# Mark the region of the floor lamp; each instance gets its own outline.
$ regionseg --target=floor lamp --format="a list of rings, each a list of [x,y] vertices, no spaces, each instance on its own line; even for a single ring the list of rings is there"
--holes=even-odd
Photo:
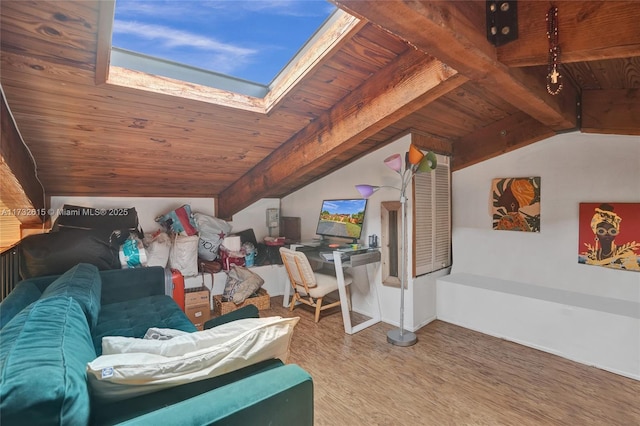
[[[400,191],[401,215],[401,262],[400,311],[400,324],[398,329],[394,329],[388,332],[387,337],[387,341],[392,344],[398,346],[411,346],[417,342],[417,336],[412,332],[404,330],[404,294],[406,283],[407,250],[406,249],[406,190],[416,173],[430,172],[436,168],[437,164],[436,157],[433,152],[428,152],[426,155],[411,143],[409,150],[405,155],[404,168],[402,158],[400,154],[395,154],[385,159],[384,164],[399,174],[401,179],[401,183],[400,187],[386,186],[375,186],[363,184],[356,185],[356,188],[363,198],[367,199],[380,188],[387,187],[395,188]]]

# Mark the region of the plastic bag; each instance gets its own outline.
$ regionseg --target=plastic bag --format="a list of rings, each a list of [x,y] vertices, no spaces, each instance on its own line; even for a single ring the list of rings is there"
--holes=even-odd
[[[147,266],[157,266],[166,267],[168,263],[172,244],[171,239],[167,233],[159,231],[150,238],[145,238],[144,242],[146,247],[148,260],[147,262]]]
[[[31,235],[24,238],[19,244],[20,256],[20,276],[24,279],[38,276],[51,275],[60,275],[79,263],[89,263],[95,265],[100,270],[120,269],[119,252],[120,244],[125,241],[118,241],[111,231],[102,229],[98,230],[69,229],[62,231]]]
[[[256,253],[256,249],[254,245],[250,242],[246,242],[242,244],[242,250],[245,254],[245,265],[246,267],[250,267],[254,266],[254,262]]]
[[[222,264],[222,269],[228,270],[234,265],[241,266],[245,266],[245,256],[243,252],[239,251],[230,251],[223,245],[221,244],[219,254],[220,252],[220,261]]]
[[[119,254],[119,258],[122,268],[133,268],[147,266],[147,258],[146,251],[142,242],[133,232],[120,247]]]
[[[170,252],[169,261],[170,268],[179,270],[184,277],[194,276],[198,275],[198,250],[199,236],[197,235],[190,236],[174,235]]]
[[[242,303],[250,296],[256,292],[264,284],[264,280],[258,275],[244,267],[233,265],[229,271],[224,291],[221,297],[222,301],[232,301],[236,304]]]
[[[193,215],[191,211],[190,205],[186,204],[164,215],[160,216],[155,219],[168,233],[173,233],[186,236],[196,235],[198,231]]]
[[[201,259],[209,261],[217,260],[220,245],[224,237],[231,231],[232,227],[224,220],[196,212],[194,214],[194,218],[199,231],[200,239],[198,249],[198,254]]]

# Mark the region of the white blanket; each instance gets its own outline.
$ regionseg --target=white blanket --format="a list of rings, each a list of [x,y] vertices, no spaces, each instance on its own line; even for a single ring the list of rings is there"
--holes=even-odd
[[[269,359],[278,358],[286,362],[288,355],[293,330],[299,319],[275,317],[242,319],[218,326],[209,330],[179,335],[168,340],[153,340],[112,336],[103,338],[103,355],[88,364],[87,371],[90,385],[95,396],[104,400],[117,400],[131,397],[182,384],[214,377]]]

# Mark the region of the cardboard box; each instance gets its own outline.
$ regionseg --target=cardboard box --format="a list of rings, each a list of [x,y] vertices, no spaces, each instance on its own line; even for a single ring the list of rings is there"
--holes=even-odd
[[[211,313],[209,304],[205,304],[203,305],[187,307],[186,310],[186,314],[190,321],[195,325],[198,330],[202,331],[204,328],[204,323],[211,318]]]
[[[185,309],[187,309],[191,306],[204,305],[202,304],[210,305],[210,292],[207,287],[201,286],[202,287],[189,288],[185,289]]]
[[[191,322],[195,325],[198,330],[203,330],[204,323],[211,318],[210,301],[210,291],[205,287],[198,287],[185,290],[185,313]]]

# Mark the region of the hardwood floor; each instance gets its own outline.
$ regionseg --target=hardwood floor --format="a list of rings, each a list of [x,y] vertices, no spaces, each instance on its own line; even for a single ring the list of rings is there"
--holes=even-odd
[[[310,373],[314,380],[316,426],[399,425],[618,425],[628,426],[640,425],[640,382],[598,369],[577,363],[540,351],[436,320],[417,331],[418,343],[411,347],[396,347],[386,342],[386,334],[393,326],[381,323],[350,336],[344,333],[339,309],[324,311],[318,324],[314,323],[312,310],[298,307],[291,313],[283,307],[281,296],[271,298],[271,309],[261,311],[261,315],[297,316],[301,318],[295,330],[288,362],[298,364]]]

